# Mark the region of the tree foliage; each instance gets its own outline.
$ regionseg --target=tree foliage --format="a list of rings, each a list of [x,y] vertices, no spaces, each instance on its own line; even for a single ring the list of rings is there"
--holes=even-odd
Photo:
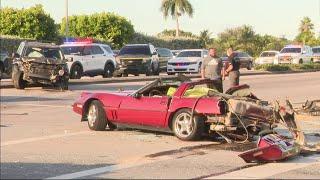
[[[22,10],[11,8],[5,8],[1,9],[0,14],[1,23],[0,24],[0,34],[7,35],[18,36],[22,38],[30,38],[39,40],[50,41],[54,40],[57,36],[57,30],[54,21],[48,14],[44,12],[42,5],[38,5],[25,9],[20,9]]]
[[[204,30],[200,32],[199,39],[201,44],[201,48],[209,48],[209,43],[210,45],[213,41],[213,39],[211,37],[212,33],[209,32],[209,30]]]
[[[68,26],[69,24],[69,36],[76,37],[91,37],[101,41],[109,43],[112,47],[117,48],[121,48],[125,44],[129,42],[132,38],[134,33],[134,28],[130,21],[123,17],[117,15],[113,13],[108,13],[104,12],[102,13],[97,13],[90,15],[78,15],[70,16]],[[65,18],[63,18],[60,31],[61,34],[65,34],[66,22]]]
[[[299,33],[296,37],[295,40],[298,42],[300,42],[307,45],[318,45],[316,44],[320,42],[317,42],[317,40],[314,31],[314,25],[309,17],[305,17],[301,20],[299,28]]]
[[[174,37],[176,32],[176,30],[168,30],[166,29],[156,35],[159,37]],[[179,31],[180,37],[196,38],[197,38],[199,37],[191,32],[188,32],[180,30]]]
[[[194,10],[191,4],[188,0],[162,0],[161,8],[160,9],[165,19],[170,15],[172,18],[176,20],[176,37],[179,37],[180,28],[179,27],[179,17],[185,14],[189,15],[191,17],[193,16]]]

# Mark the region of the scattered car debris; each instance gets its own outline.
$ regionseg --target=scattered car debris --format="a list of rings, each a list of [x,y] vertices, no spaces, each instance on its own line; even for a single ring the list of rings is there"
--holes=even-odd
[[[315,116],[320,116],[320,100],[314,100],[310,101],[308,100],[301,106],[303,107],[299,109],[296,111],[300,114],[303,114]]]

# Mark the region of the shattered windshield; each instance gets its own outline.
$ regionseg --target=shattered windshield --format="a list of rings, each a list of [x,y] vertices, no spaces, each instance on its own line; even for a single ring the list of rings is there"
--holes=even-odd
[[[57,59],[62,60],[63,58],[62,54],[60,50],[61,49],[55,48],[48,48],[40,47],[42,48],[36,47],[30,47],[27,51],[26,56],[32,58],[46,58]]]

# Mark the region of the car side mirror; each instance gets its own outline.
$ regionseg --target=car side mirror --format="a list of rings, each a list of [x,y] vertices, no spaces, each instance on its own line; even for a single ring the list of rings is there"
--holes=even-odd
[[[17,53],[12,53],[12,58],[19,58],[21,56]]]
[[[69,62],[73,62],[73,58],[72,57],[68,57],[67,60]]]
[[[137,99],[141,98],[142,95],[140,93],[136,93],[132,96]]]

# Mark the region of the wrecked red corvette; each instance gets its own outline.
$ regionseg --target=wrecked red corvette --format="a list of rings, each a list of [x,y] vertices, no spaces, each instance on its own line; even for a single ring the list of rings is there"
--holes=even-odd
[[[95,93],[83,92],[73,105],[73,110],[82,116],[82,121],[88,121],[89,128],[93,130],[104,130],[107,126],[112,130],[118,126],[122,126],[140,129],[147,129],[151,130],[173,132],[180,140],[194,140],[198,139],[205,133],[217,133],[229,142],[234,141],[238,142],[249,140],[253,135],[257,135],[260,132],[273,129],[276,123],[282,122],[287,123],[289,127],[294,123],[291,118],[286,119],[287,115],[285,111],[277,105],[271,105],[266,101],[262,101],[252,94],[248,85],[243,85],[231,88],[224,93],[218,92],[215,87],[215,81],[211,80],[190,81],[179,77],[175,80],[164,80],[159,78],[134,92],[121,92],[117,93],[107,92]]]

